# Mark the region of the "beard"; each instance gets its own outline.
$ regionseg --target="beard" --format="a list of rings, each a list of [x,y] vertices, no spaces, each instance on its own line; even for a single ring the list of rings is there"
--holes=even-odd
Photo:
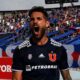
[[[41,28],[37,27],[31,30],[33,38],[35,38],[35,40],[40,41],[45,35],[46,28],[45,30],[45,28]],[[35,32],[41,33],[38,35],[40,36],[36,36]]]

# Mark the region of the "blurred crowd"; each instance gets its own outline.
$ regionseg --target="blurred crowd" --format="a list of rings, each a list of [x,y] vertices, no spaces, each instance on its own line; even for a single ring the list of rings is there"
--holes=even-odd
[[[55,31],[61,31],[59,32],[63,33],[69,29],[75,29],[76,27],[80,27],[80,7],[79,6],[77,7],[67,7],[60,9],[57,8],[53,9],[47,10],[49,15],[50,27],[49,25],[48,32]],[[3,14],[1,18],[0,16],[0,32],[17,32],[18,30],[26,25],[27,25],[29,17],[28,15],[28,11],[26,10],[27,11],[22,11],[16,12],[16,11],[10,14],[6,15],[7,11],[4,16]]]
[[[50,30],[61,30],[61,32],[64,32],[66,30],[71,29],[69,28],[73,29],[77,27],[80,27],[80,7],[66,7],[68,8],[58,9],[54,9],[50,12],[49,13],[50,17],[49,15],[49,19],[51,23],[51,28],[54,28]]]
[[[15,13],[17,12],[14,13],[10,12],[12,13],[7,12],[3,15],[1,16],[0,21],[0,32],[15,32],[21,28],[25,26],[23,25],[25,25],[27,21],[28,14],[27,10],[26,12],[22,11],[23,12],[19,12]]]

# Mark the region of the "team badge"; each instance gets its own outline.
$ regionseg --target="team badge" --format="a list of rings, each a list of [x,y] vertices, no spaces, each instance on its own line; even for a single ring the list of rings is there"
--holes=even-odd
[[[55,62],[57,58],[56,53],[53,53],[52,50],[49,54],[49,59],[51,62]]]
[[[28,54],[28,59],[31,60],[32,58],[32,54]]]

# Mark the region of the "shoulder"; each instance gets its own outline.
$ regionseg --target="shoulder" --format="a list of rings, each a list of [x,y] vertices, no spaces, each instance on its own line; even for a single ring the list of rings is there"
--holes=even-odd
[[[27,48],[31,46],[30,40],[27,38],[26,40],[21,43],[21,44],[16,47],[14,51],[14,55],[13,56],[21,56],[24,55],[20,52],[22,51],[24,53],[25,52]],[[15,54],[16,54],[17,55],[15,55]]]
[[[25,42],[24,40],[19,46],[18,44],[18,49],[22,49],[23,48],[32,46],[31,41],[30,43],[30,38],[26,38]]]
[[[50,44],[54,46],[57,50],[64,51],[62,52],[66,51],[66,50],[62,43],[58,42],[51,38],[50,40]]]
[[[53,46],[58,47],[62,47],[62,44],[58,42],[51,38],[50,37],[50,42]]]

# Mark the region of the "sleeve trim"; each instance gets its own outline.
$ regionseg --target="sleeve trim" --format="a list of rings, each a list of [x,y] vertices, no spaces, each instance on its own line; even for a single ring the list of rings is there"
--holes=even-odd
[[[21,71],[22,73],[23,70],[12,69],[12,71]]]
[[[65,68],[67,69],[61,69],[62,71],[67,70],[69,70],[69,68]]]

